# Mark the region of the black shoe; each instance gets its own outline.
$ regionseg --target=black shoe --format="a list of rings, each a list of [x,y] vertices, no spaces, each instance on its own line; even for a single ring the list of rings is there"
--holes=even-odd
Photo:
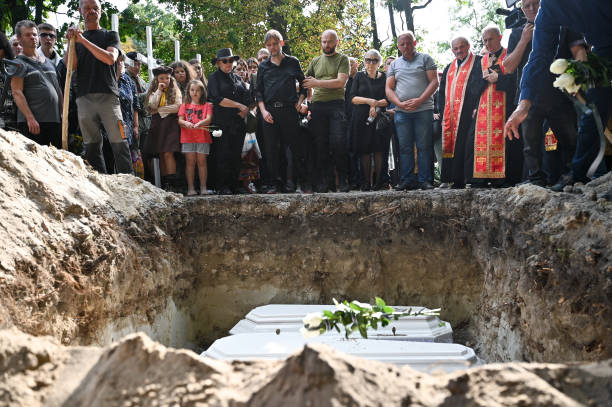
[[[322,184],[317,184],[314,189],[314,192],[319,193],[324,193],[328,192],[328,185],[325,183],[320,183]]]
[[[264,193],[267,194],[276,194],[278,191],[276,187],[272,186],[268,186],[265,190]]]
[[[467,186],[463,183],[453,183],[451,187],[449,188],[454,189],[463,189]]]
[[[223,187],[219,192],[219,195],[232,195],[233,193],[231,189],[227,187]]]
[[[430,190],[434,189],[434,186],[429,182],[422,182],[424,183],[420,183],[420,189],[423,190]]]
[[[349,184],[345,182],[341,182],[338,188],[338,191],[344,193],[350,192],[350,186]]]
[[[411,183],[403,182],[404,181],[401,182],[393,188],[397,191],[416,190],[418,187],[419,186],[415,183]]]
[[[287,181],[283,187],[281,189],[283,193],[295,193],[296,189],[295,183],[292,181]]]
[[[362,187],[361,185],[360,190],[363,192],[365,192],[373,190],[371,186],[368,184],[362,183]]]
[[[573,185],[576,181],[572,175],[570,174],[571,175],[566,175],[561,177],[557,184],[553,185],[551,188],[552,191],[557,192],[562,192],[566,186],[571,185]]]

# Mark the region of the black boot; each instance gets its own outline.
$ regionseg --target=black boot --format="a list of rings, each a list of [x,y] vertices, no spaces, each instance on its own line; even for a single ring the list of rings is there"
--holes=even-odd
[[[98,143],[84,144],[85,158],[90,165],[97,171],[106,175],[107,171],[102,151],[102,142]]]
[[[111,146],[114,156],[116,173],[120,173],[133,174],[133,169],[131,156],[129,148],[127,141],[124,141],[120,143],[111,143]]]

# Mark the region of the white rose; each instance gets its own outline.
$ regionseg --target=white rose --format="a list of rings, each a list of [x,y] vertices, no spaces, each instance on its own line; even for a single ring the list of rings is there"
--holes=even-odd
[[[557,78],[553,84],[553,86],[571,93],[569,89],[570,89],[576,86],[574,78],[571,74],[565,73],[562,74],[562,75]]]
[[[215,137],[221,137],[222,135],[222,130],[215,130],[212,132],[212,136]]]
[[[581,88],[581,86],[577,84],[574,83],[574,85],[567,88],[566,89],[568,93],[573,94],[577,93]]]
[[[363,303],[356,301],[351,302],[358,306],[362,308],[369,309],[367,310],[372,310],[372,306],[370,304],[366,303]]]
[[[372,318],[375,318],[380,319],[382,316],[382,312],[377,312],[372,314]]]
[[[351,308],[346,305],[342,303],[340,303],[334,298],[333,297],[333,301],[335,305],[335,310],[337,311],[350,312],[352,311]]]
[[[320,330],[310,330],[303,327],[301,329],[300,327],[300,332],[304,338],[311,338],[316,337],[320,335]]]
[[[560,75],[566,72],[567,69],[569,65],[569,62],[565,59],[557,59],[552,63],[550,67],[550,71],[554,74]]]
[[[304,326],[310,328],[316,328],[320,326],[323,320],[323,316],[321,312],[317,312],[315,313],[310,313],[305,316],[303,320]]]

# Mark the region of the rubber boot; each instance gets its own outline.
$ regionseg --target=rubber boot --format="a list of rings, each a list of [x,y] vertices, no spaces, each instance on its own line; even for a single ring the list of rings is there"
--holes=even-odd
[[[133,169],[131,156],[127,140],[119,143],[111,143],[111,146],[113,153],[115,161],[115,169],[117,173],[133,174]]]
[[[97,171],[101,173],[106,174],[107,172],[102,150],[102,142],[96,143],[84,144],[85,158],[90,165]]]

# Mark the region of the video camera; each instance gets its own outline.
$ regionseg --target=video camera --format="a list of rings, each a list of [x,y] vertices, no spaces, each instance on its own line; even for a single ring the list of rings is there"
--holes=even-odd
[[[510,10],[499,8],[496,10],[496,14],[506,16],[505,21],[505,25],[507,29],[511,29],[519,27],[525,24],[527,21],[526,17],[521,8],[515,6],[520,0],[506,0],[506,5]]]
[[[4,58],[0,60],[0,71],[6,78],[4,86],[0,91],[0,110],[4,109],[4,102],[6,97],[8,93],[8,90],[11,85],[11,78],[21,72],[25,69],[24,63],[18,60],[11,60]]]

